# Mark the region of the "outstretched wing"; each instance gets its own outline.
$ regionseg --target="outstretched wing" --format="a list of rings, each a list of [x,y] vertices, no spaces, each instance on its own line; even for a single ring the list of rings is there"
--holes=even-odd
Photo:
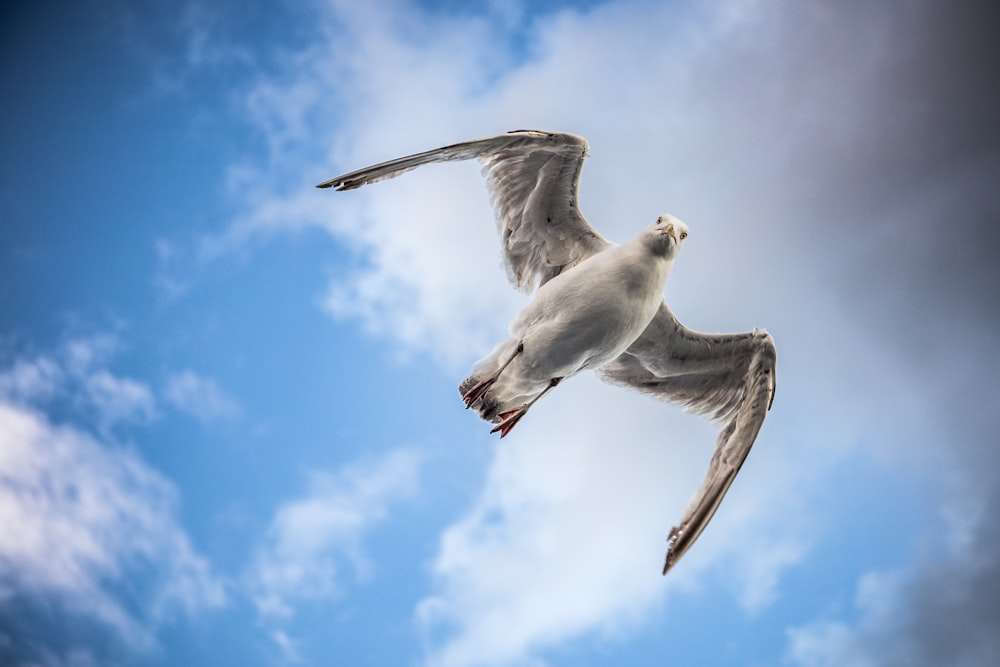
[[[775,389],[776,351],[772,337],[763,330],[731,335],[707,335],[688,330],[676,319],[664,303],[644,333],[621,355],[598,371],[608,381],[634,388],[671,402],[682,404],[693,411],[707,416],[723,425],[704,481],[692,498],[679,523],[670,531],[663,575],[667,572],[693,544],[713,516],[747,456],[770,408]]]
[[[367,184],[389,179],[422,165],[434,162],[480,159],[490,189],[503,245],[505,261],[511,281],[520,291],[528,291],[611,245],[589,225],[579,210],[577,192],[582,165],[589,152],[586,139],[572,134],[520,130],[501,135],[452,145],[392,160],[352,172],[319,184],[318,188],[355,189]]]

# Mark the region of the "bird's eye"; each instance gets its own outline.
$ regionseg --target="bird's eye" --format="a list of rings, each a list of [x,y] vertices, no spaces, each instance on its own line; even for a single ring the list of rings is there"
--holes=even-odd
[[[679,237],[682,241],[683,240],[688,236],[688,232],[681,232]]]

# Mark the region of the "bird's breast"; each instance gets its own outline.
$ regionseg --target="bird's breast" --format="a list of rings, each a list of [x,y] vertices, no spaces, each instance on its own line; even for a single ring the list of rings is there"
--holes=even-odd
[[[550,377],[572,374],[584,369],[597,367],[621,354],[645,329],[657,311],[662,300],[663,272],[623,258],[611,256],[588,267],[577,265],[588,270],[566,272],[547,283],[539,291],[534,302],[525,309],[512,326],[512,333],[525,340],[525,365],[536,367],[539,375]]]

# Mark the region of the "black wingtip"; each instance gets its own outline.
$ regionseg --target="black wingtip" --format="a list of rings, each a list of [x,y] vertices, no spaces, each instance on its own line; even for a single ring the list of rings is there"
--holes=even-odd
[[[672,527],[667,539],[668,545],[662,570],[662,574],[664,577],[676,562],[677,558],[675,552],[676,543],[680,535],[679,527],[677,526]]]
[[[333,187],[333,186],[335,182],[333,181],[328,181],[316,185],[315,187],[321,189],[327,189]]]
[[[668,549],[665,559],[662,571],[662,575],[666,576],[667,574],[676,563],[676,559],[673,553]]]

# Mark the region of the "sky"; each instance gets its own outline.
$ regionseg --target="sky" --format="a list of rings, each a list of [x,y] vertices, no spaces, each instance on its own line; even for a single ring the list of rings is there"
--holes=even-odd
[[[16,666],[359,665],[573,667],[613,665],[976,666],[1000,662],[1000,506],[996,335],[1000,286],[1000,106],[995,8],[986,2],[773,0],[526,2],[151,0],[6,3],[0,13],[0,502],[0,664]],[[716,432],[706,420],[583,374],[559,385],[501,442],[463,406],[455,388],[476,360],[487,355],[527,299],[507,284],[486,189],[475,163],[435,165],[350,193],[312,187],[340,173],[404,154],[523,127],[574,132],[591,143],[580,186],[580,208],[602,235],[622,243],[664,211],[682,218],[692,230],[664,291],[673,312],[690,328],[706,332],[771,331],[778,349],[776,398],[753,450],[709,529],[666,578],[659,575],[667,534],[705,473]]]

